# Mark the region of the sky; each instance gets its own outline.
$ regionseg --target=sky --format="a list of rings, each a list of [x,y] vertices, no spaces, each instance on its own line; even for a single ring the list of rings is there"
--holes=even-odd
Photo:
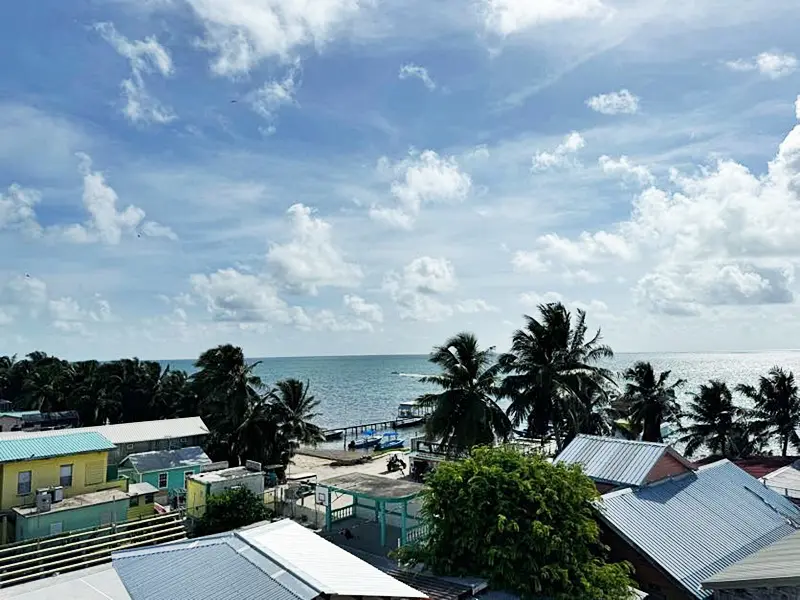
[[[512,332],[543,302],[561,301],[573,311],[586,310],[587,324],[617,351],[749,351],[800,347],[797,268],[800,264],[800,45],[796,33],[800,4],[787,0],[273,0],[43,0],[5,3],[0,10],[0,272],[0,353],[23,355],[37,349],[68,358],[192,358],[210,346],[233,342],[251,356],[425,353],[459,331],[473,331],[483,345],[506,349]]]

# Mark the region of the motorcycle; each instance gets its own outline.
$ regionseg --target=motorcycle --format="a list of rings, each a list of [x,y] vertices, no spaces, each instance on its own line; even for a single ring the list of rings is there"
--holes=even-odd
[[[407,468],[407,464],[396,454],[393,454],[387,462],[387,472],[403,471]]]

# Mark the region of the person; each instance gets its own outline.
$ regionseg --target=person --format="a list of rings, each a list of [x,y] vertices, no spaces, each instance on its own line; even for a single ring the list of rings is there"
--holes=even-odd
[[[355,451],[356,447],[356,445],[355,440],[351,440],[348,445],[348,450],[351,451]]]

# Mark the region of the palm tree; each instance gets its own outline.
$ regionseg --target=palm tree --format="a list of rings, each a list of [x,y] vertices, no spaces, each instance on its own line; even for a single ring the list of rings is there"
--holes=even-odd
[[[619,415],[611,400],[611,392],[601,386],[591,384],[580,387],[575,398],[569,399],[566,405],[568,418],[567,436],[562,442],[566,446],[574,436],[580,433],[601,436],[610,436],[618,430],[617,420]]]
[[[313,395],[308,394],[308,384],[296,379],[291,378],[277,382],[276,389],[272,395],[272,403],[274,407],[281,427],[286,438],[292,441],[292,450],[302,444],[315,444],[325,439],[320,427],[312,422],[320,414],[314,411],[319,405],[319,401],[315,399]]]
[[[227,453],[229,462],[233,465],[239,464],[241,456],[240,450],[245,444],[241,438],[248,416],[258,412],[255,407],[262,402],[261,392],[263,384],[260,378],[253,372],[259,363],[247,364],[241,348],[230,345],[223,345],[208,350],[202,353],[194,365],[199,369],[191,376],[192,386],[199,399],[200,416],[213,425],[209,445]]]
[[[792,372],[787,372],[776,366],[771,369],[766,377],[760,377],[757,387],[751,385],[741,384],[736,387],[737,391],[753,401],[754,405],[751,417],[756,427],[760,427],[768,436],[776,435],[779,440],[782,456],[787,456],[789,443],[800,450],[800,438],[796,432],[800,424],[800,398],[794,376]]]
[[[725,457],[734,457],[744,451],[731,443],[733,438],[740,441],[741,437],[737,431],[739,418],[743,416],[743,410],[734,404],[731,391],[723,381],[711,379],[707,384],[701,384],[698,392],[694,394],[689,404],[689,410],[685,415],[692,419],[692,424],[682,430],[685,434],[679,441],[686,444],[684,452],[689,458],[703,445],[713,454]]]
[[[619,403],[621,410],[627,413],[633,430],[642,432],[642,441],[662,442],[661,425],[667,423],[673,423],[680,426],[681,411],[676,399],[676,390],[686,382],[681,378],[667,385],[671,371],[663,371],[657,377],[650,362],[639,361],[623,372],[623,376],[627,382]]]
[[[570,427],[567,417],[570,405],[580,407],[579,395],[592,389],[604,395],[608,385],[614,385],[612,374],[608,370],[597,365],[598,361],[614,357],[611,348],[601,343],[600,329],[587,341],[586,313],[577,309],[575,317],[560,303],[539,305],[540,319],[525,315],[526,327],[514,332],[510,351],[500,357],[499,362],[506,375],[502,387],[502,395],[510,399],[508,414],[515,426],[526,423],[528,434],[543,439],[553,432],[559,450],[563,447],[564,437],[571,437],[576,431]]]
[[[501,367],[492,360],[493,348],[480,349],[475,334],[463,332],[447,340],[444,345],[434,348],[428,360],[442,369],[440,374],[421,378],[422,382],[434,384],[444,390],[439,393],[428,393],[416,399],[421,407],[433,409],[426,423],[426,433],[429,439],[440,439],[443,447],[449,451],[455,452],[477,445],[493,443],[498,437],[505,440],[511,432],[510,420],[496,402],[498,377]]]

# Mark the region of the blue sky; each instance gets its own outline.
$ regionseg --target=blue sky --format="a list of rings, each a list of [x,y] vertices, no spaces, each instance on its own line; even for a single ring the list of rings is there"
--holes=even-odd
[[[798,347],[796,263],[800,254],[799,48],[794,27],[800,12],[796,1],[582,0],[402,0],[44,0],[4,6],[0,23],[0,322],[0,352],[24,354],[36,348],[68,357],[191,358],[210,345],[233,341],[252,356],[424,352],[459,330],[473,330],[485,344],[505,348],[510,334],[539,303],[556,299],[588,313],[588,322],[618,351],[737,351]]]

